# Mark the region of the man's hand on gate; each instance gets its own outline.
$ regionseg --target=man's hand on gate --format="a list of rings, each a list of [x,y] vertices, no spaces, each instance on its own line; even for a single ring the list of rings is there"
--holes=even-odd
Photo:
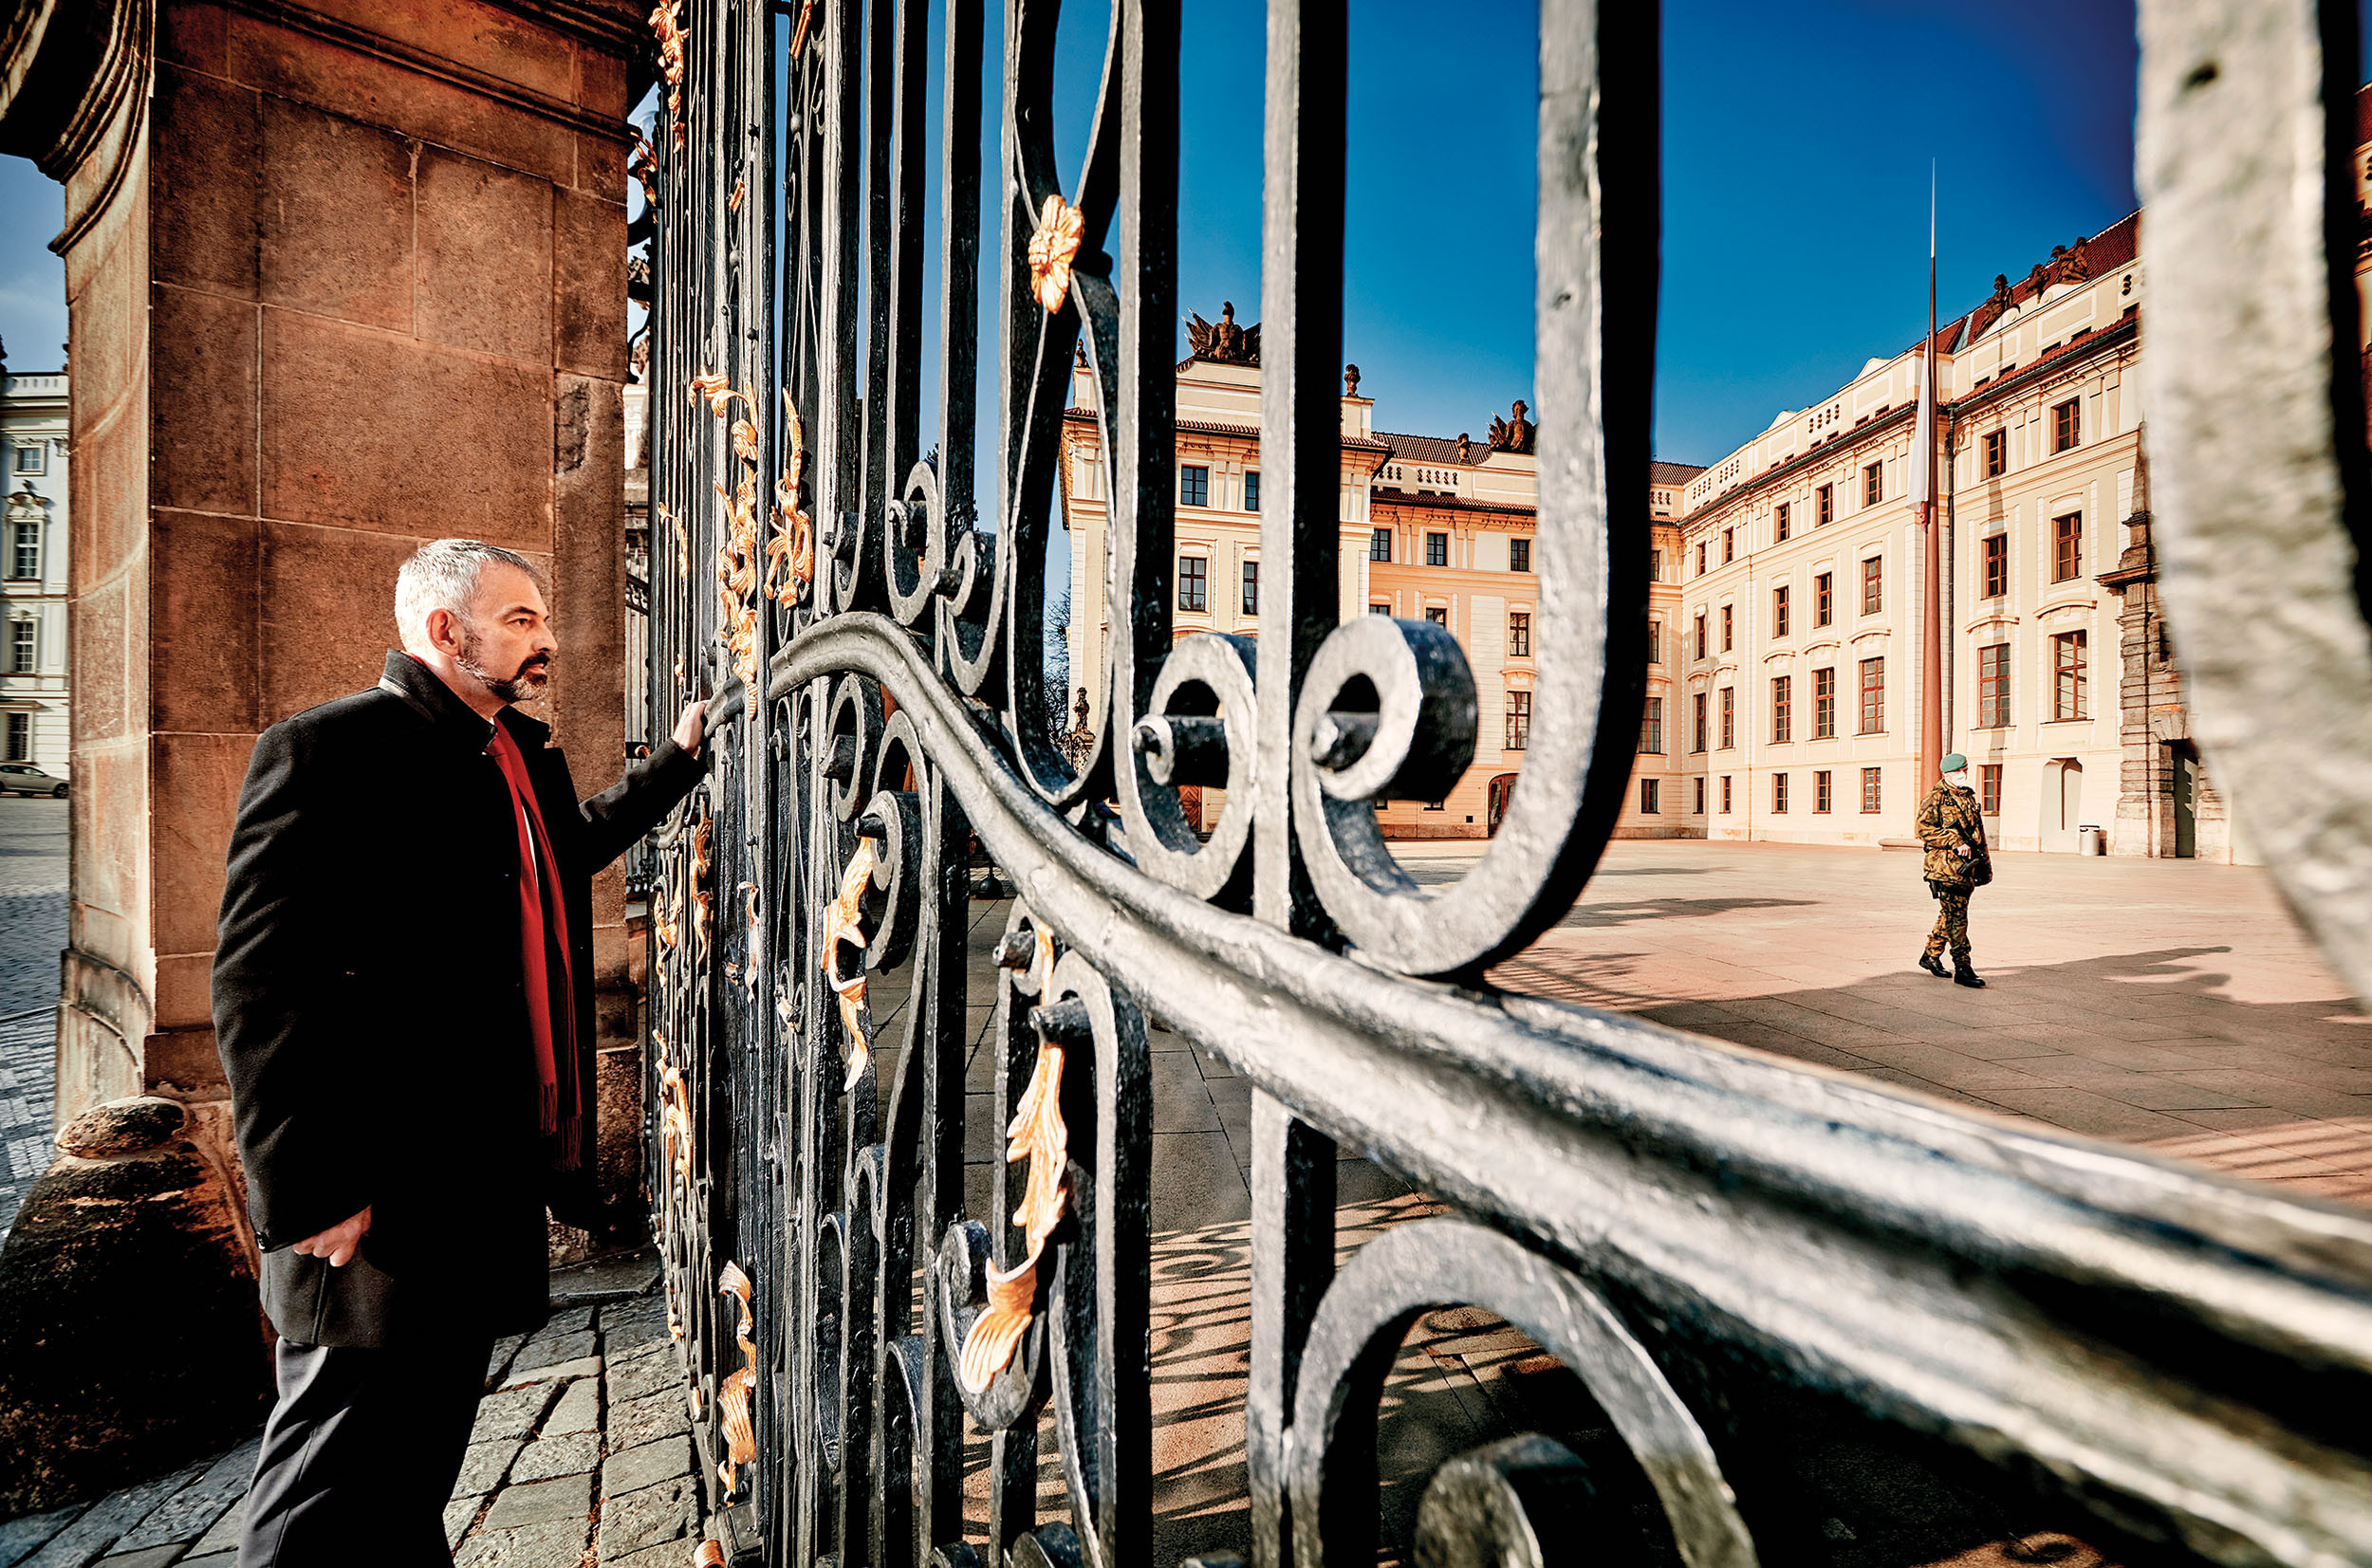
[[[366,1207],[363,1210],[336,1226],[294,1244],[293,1250],[301,1255],[323,1257],[334,1267],[343,1267],[356,1255],[361,1239],[370,1229],[371,1210]]]
[[[672,737],[676,745],[686,753],[697,755],[704,734],[704,714],[706,704],[697,701],[685,705]]]

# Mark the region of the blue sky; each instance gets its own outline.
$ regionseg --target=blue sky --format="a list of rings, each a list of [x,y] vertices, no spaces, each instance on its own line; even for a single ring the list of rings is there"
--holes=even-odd
[[[2068,0],[2015,23],[1962,0],[1667,0],[1664,61],[1666,179],[1657,431],[1659,455],[1704,463],[1916,337],[1922,320],[1928,160],[1938,172],[1941,309],[1948,315],[1982,298],[1994,273],[2021,274],[2055,244],[2098,231],[2129,212],[2134,58],[2131,0]],[[1385,429],[1444,434],[1485,430],[1492,415],[1530,390],[1532,5],[1486,0],[1453,10],[1416,0],[1362,0],[1353,9],[1346,346]],[[1191,0],[1181,46],[1184,133],[1178,301],[1211,318],[1231,298],[1245,323],[1257,318],[1263,29],[1261,0]],[[60,223],[58,190],[21,158],[0,161],[0,335],[20,370],[57,365],[65,328],[60,267],[44,247]],[[1065,18],[1056,110],[1065,168],[1075,171],[1100,71],[1104,6],[1073,0]]]

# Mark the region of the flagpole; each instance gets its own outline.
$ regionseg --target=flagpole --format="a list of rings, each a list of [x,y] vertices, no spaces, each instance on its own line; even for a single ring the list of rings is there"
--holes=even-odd
[[[1915,439],[1921,444],[1916,470],[1920,478],[1917,504],[1924,566],[1919,782],[1913,798],[1922,797],[1937,779],[1943,751],[1941,649],[1944,632],[1941,609],[1942,563],[1937,524],[1936,458],[1937,415],[1936,337],[1937,333],[1936,195],[1934,165],[1931,161],[1930,251],[1927,329],[1923,341],[1919,411],[1915,425]]]

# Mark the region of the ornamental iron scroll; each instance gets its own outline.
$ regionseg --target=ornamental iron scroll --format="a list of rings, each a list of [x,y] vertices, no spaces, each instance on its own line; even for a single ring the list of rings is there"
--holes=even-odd
[[[654,18],[668,99],[654,162],[651,711],[755,673],[702,789],[657,839],[650,1003],[650,1194],[716,1523],[703,1561],[1140,1564],[1152,1549],[1149,1014],[1253,1085],[1248,1534],[1262,1565],[1373,1559],[1376,1421],[1398,1337],[1434,1306],[1484,1306],[1523,1329],[1605,1420],[1599,1438],[1524,1432],[1450,1460],[1425,1486],[1414,1543],[1427,1561],[1531,1561],[1564,1531],[1626,1551],[1609,1479],[1628,1466],[1659,1522],[1639,1546],[1700,1565],[1827,1560],[1821,1488],[1791,1465],[1807,1430],[1848,1430],[1901,1466],[2015,1504],[2018,1517],[2150,1561],[2315,1564],[2372,1560],[2372,1442],[2350,1414],[2372,1390],[2372,1219],[2073,1137],[2039,1134],[1643,1023],[1495,990],[1485,971],[1566,913],[1607,840],[1625,788],[1644,675],[1648,415],[1656,299],[1658,21],[1652,8],[1541,1],[1535,360],[1541,723],[1500,833],[1462,879],[1420,887],[1375,833],[1377,796],[1435,793],[1473,761],[1477,696],[1459,647],[1430,624],[1340,613],[1338,535],[1347,6],[1269,0],[1260,323],[1263,596],[1258,637],[1171,635],[1179,28],[1177,0],[1114,0],[1095,119],[1077,170],[1056,167],[1050,127],[1056,5],[1008,0],[999,102],[985,104],[979,0],[670,0]],[[2352,237],[2298,192],[2335,193],[2347,8],[2147,0],[2142,161],[2162,321],[2153,352],[2159,512],[2214,755],[2247,807],[2263,757],[2264,637],[2327,654],[2334,688],[2372,696],[2372,656],[2352,580],[2362,410],[2340,390]],[[1068,734],[1044,677],[1045,549],[1075,360],[1114,471],[1104,722]],[[2347,972],[2367,979],[2364,767],[2290,769],[2327,796],[2260,841]],[[1372,1241],[1337,1270],[1334,1174],[1342,1148],[1364,1153],[1454,1211]],[[1005,1152],[974,1213],[963,1186],[968,1018],[991,1001],[983,1067]],[[1015,888],[991,999],[966,992],[974,848]],[[2294,535],[2309,578],[2298,616],[2221,619],[2296,586],[2263,564]],[[2236,390],[2279,389],[2281,461],[2255,464]],[[2360,762],[2352,719],[2291,727],[2283,745]],[[1219,787],[1227,803],[1208,837],[1189,826],[1179,791]],[[966,1517],[967,1446],[986,1440],[984,1500]],[[939,187],[923,191],[935,76]],[[937,336],[936,401],[923,401],[924,333]],[[1042,1462],[1066,1501],[1041,1514]]]

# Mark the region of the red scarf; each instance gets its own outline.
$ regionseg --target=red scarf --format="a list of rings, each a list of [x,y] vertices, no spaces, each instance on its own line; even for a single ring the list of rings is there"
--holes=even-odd
[[[539,1088],[539,1128],[547,1143],[555,1142],[554,1162],[559,1170],[573,1171],[579,1166],[580,1117],[576,1081],[574,997],[564,893],[558,885],[556,860],[520,748],[506,728],[497,721],[487,752],[496,761],[510,790],[519,849],[520,930],[524,987]]]

